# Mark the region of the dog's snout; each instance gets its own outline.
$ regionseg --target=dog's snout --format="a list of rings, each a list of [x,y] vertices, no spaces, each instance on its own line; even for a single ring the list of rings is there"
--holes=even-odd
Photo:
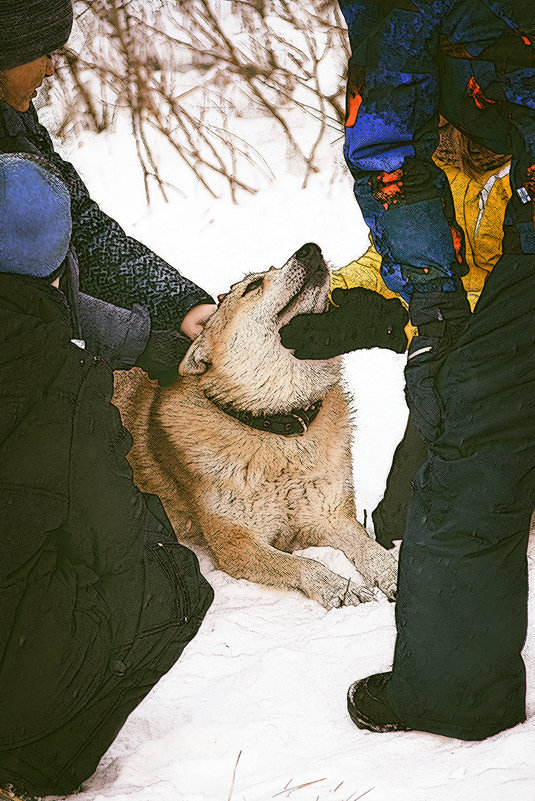
[[[306,243],[296,252],[295,257],[296,259],[305,264],[313,267],[321,265],[322,259],[322,253],[320,247],[314,243]]]

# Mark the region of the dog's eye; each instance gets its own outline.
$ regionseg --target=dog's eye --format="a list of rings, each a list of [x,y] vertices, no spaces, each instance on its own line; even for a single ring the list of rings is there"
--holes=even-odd
[[[262,286],[263,282],[263,278],[258,278],[260,279],[256,279],[248,284],[243,293],[242,296]]]

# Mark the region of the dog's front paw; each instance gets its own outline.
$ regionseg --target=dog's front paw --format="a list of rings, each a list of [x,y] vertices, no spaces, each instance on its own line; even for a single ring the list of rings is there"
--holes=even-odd
[[[356,585],[352,582],[346,582],[346,588],[342,597],[342,602],[339,606],[357,605],[360,603],[375,600],[375,596],[372,590],[365,586]]]
[[[328,610],[345,606],[355,606],[361,603],[376,600],[373,591],[363,586],[359,586],[346,579],[341,579],[341,582],[336,581],[323,586],[320,597],[315,598]]]
[[[314,563],[314,567],[306,572],[303,590],[307,596],[315,600],[327,609],[338,608],[344,606],[357,605],[363,602],[367,602],[375,599],[373,592],[369,588],[357,585],[351,581],[340,576],[318,563]]]
[[[392,601],[396,601],[397,585],[397,577],[398,567],[397,562],[394,557],[383,548],[375,543],[372,543],[373,547],[369,549],[365,561],[365,565],[359,566],[359,568],[369,585],[377,587]]]

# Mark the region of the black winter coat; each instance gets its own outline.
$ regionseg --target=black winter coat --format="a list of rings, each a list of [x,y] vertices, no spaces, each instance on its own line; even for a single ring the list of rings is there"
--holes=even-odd
[[[135,486],[125,455],[132,443],[112,402],[112,372],[105,362],[73,344],[69,311],[62,293],[35,280],[2,273],[0,285],[0,751],[34,741],[80,712],[112,671],[127,682],[130,674],[140,681],[139,667],[157,641],[163,655],[143,669],[147,690],[173,665],[185,644],[194,636],[214,593],[199,572],[196,556],[179,544],[157,498],[142,494]]]

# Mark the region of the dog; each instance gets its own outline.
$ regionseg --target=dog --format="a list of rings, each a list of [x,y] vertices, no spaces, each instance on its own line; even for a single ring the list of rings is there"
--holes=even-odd
[[[318,246],[309,242],[294,254],[282,268],[256,273],[233,285],[183,358],[176,383],[162,388],[138,368],[117,374],[113,400],[135,441],[129,455],[137,486],[160,497],[179,539],[205,540],[218,567],[232,576],[278,588],[298,590],[327,609],[371,600],[375,586],[393,600],[396,592],[396,560],[370,537],[356,519],[350,448],[352,428],[348,401],[341,384],[341,357],[324,360],[299,360],[280,343],[279,330],[296,314],[325,311],[329,302],[329,271]],[[330,546],[343,551],[365,580],[366,586],[357,586],[316,561],[292,553],[310,546]]]

